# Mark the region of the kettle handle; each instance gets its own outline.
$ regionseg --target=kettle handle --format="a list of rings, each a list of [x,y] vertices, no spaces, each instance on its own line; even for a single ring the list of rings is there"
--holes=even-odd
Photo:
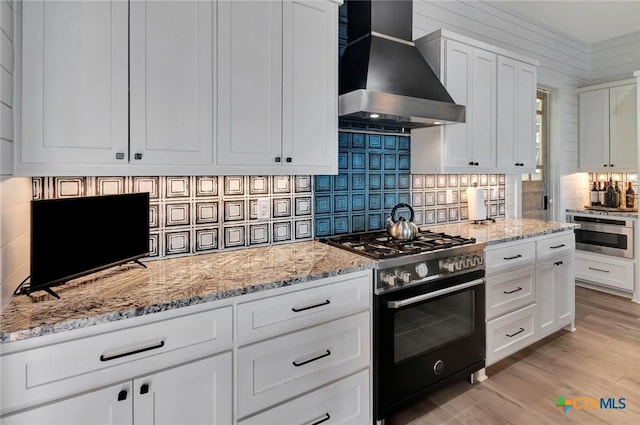
[[[396,210],[399,208],[406,207],[409,209],[410,213],[410,217],[409,222],[413,222],[414,216],[414,211],[412,207],[408,204],[404,203],[398,203],[392,210],[391,214],[391,218],[394,223],[396,222],[395,217]]]

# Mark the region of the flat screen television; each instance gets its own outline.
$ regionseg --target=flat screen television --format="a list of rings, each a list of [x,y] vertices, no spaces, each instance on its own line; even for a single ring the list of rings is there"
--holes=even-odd
[[[129,194],[42,200],[31,201],[31,273],[29,285],[21,289],[21,293],[27,293],[43,290],[57,297],[51,288],[72,279],[130,261],[135,261],[149,255],[149,193],[135,193]]]

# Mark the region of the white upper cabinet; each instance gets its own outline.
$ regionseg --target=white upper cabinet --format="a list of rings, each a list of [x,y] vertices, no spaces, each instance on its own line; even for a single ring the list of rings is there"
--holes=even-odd
[[[497,166],[500,170],[518,172],[530,172],[535,170],[536,166],[535,122],[536,114],[536,78],[537,70],[535,66],[498,55],[497,71],[498,75],[497,106]]]
[[[24,163],[113,164],[125,162],[128,148],[127,50],[128,46],[127,31],[128,8],[126,2],[118,1],[22,1],[22,63],[21,158]]]
[[[580,89],[579,96],[579,147],[580,169],[584,171],[637,171],[637,123],[636,86],[632,79],[615,83],[606,84]]]
[[[208,1],[147,1],[135,0],[130,2],[130,78],[131,84],[130,163],[165,165],[203,165],[212,164],[214,125],[214,94],[215,40],[214,35],[215,3]]]
[[[274,174],[285,173],[337,173],[337,46],[338,4],[328,1],[285,1],[272,1],[220,2],[219,32],[221,41],[219,55],[219,88],[218,169],[226,173]]]
[[[423,128],[412,131],[412,173],[496,172],[522,172],[535,170],[536,153],[535,138],[536,61],[521,56],[481,42],[443,30],[439,30],[416,41],[416,45],[443,83],[456,104],[466,105],[466,123],[449,123],[440,127]]]

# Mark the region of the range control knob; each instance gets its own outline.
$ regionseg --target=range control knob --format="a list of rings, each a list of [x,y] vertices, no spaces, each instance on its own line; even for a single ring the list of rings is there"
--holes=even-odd
[[[383,272],[379,275],[381,280],[386,286],[391,287],[395,286],[396,282],[396,278],[395,274],[387,273],[388,272]]]
[[[456,257],[454,261],[455,261],[455,270],[458,271],[459,271],[465,268],[466,261],[464,257]]]
[[[420,278],[425,278],[428,274],[428,267],[426,263],[425,262],[421,262],[416,265],[415,270],[417,274]]]
[[[440,266],[440,270],[443,271],[450,272],[454,272],[455,270],[455,262],[451,259],[444,259],[446,260],[441,260],[439,264]]]
[[[411,280],[411,273],[410,273],[406,271],[402,271],[397,274],[397,275],[399,279],[402,284],[408,284]]]

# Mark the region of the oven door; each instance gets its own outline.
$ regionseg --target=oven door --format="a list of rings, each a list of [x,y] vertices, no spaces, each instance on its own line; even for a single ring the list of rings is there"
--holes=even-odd
[[[484,368],[485,352],[485,316],[484,269],[475,272],[385,294],[376,295],[374,311],[374,400],[377,419],[382,419],[399,406],[421,394],[436,388],[446,380]]]
[[[579,217],[575,216],[574,222],[580,223],[581,227],[574,230],[575,234],[576,249],[632,259],[634,257],[633,246],[633,227],[625,225],[626,221],[620,220],[584,217]]]

